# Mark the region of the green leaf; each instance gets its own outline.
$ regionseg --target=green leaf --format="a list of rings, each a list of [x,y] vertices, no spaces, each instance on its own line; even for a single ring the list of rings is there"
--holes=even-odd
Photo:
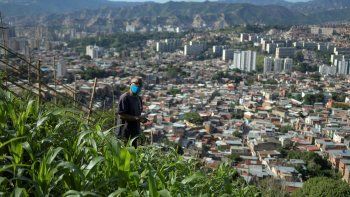
[[[23,188],[19,188],[17,186],[11,194],[11,197],[27,197],[28,195],[25,189]]]
[[[158,197],[159,195],[157,190],[157,186],[156,181],[155,174],[154,170],[149,170],[148,183],[150,196],[153,197]]]
[[[1,148],[10,143],[18,140],[26,138],[24,135],[23,137],[19,137],[13,138],[3,143],[0,142],[0,148]]]
[[[22,143],[23,150],[24,149],[25,149],[29,155],[32,161],[33,159],[34,161],[34,157],[33,152],[31,148],[31,147],[28,142],[26,142]]]
[[[158,192],[161,197],[171,197],[171,196],[170,192],[166,189],[162,190]]]
[[[49,151],[48,156],[47,163],[50,164],[51,164],[59,152],[63,150],[63,149],[62,147],[58,147],[54,149]]]
[[[103,158],[105,157],[98,156],[91,160],[87,167],[84,169],[85,171],[84,173],[86,177],[88,175],[91,169],[95,167],[95,165],[96,165],[105,159]]]
[[[120,195],[124,193],[127,192],[127,189],[125,188],[119,188],[119,189],[112,193],[107,196],[109,197],[113,197],[122,196]]]
[[[188,177],[181,182],[183,184],[187,184],[198,179],[204,178],[204,176],[198,173],[196,173],[194,174],[189,177]]]
[[[99,195],[93,192],[85,191],[80,191],[70,190],[63,194],[64,197],[75,197],[80,196],[78,197],[82,196],[84,197],[85,196],[99,196]]]

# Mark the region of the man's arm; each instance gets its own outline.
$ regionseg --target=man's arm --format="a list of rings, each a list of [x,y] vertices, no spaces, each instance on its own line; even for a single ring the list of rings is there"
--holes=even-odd
[[[127,114],[122,113],[120,114],[119,114],[121,119],[125,120],[126,121],[139,122],[140,121],[140,117],[138,116],[134,116]]]

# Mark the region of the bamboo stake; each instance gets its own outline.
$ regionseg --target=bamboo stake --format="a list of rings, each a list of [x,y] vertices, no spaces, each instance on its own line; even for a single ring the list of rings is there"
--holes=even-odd
[[[53,57],[53,67],[54,81],[54,88],[56,92],[57,90],[57,72],[56,68],[57,70],[55,63],[55,57]],[[57,106],[57,96],[59,95],[55,95],[54,98],[54,102]]]
[[[95,78],[93,86],[93,88],[91,96],[89,105],[88,120],[89,121],[92,111],[93,103],[95,92],[96,87],[97,83],[97,78]]]
[[[39,91],[38,94],[38,104],[40,107],[41,99],[41,62],[39,59],[37,66],[37,75],[38,91]]]

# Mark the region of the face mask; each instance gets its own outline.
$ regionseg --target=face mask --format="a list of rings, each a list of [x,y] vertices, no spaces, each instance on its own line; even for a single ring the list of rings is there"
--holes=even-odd
[[[141,87],[137,86],[133,84],[132,84],[130,88],[132,93],[135,94],[139,94],[141,91]]]

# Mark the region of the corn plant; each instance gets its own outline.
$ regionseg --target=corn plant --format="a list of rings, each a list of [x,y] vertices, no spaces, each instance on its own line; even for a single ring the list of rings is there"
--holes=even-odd
[[[88,124],[81,112],[59,106],[49,104],[43,105],[39,108],[36,102],[30,99],[23,101],[0,89],[0,196],[108,196],[112,197],[117,196],[218,196],[255,196],[260,194],[255,187],[245,185],[230,166],[223,164],[218,169],[212,170],[205,169],[197,159],[186,160],[176,153],[175,149],[168,147],[145,146],[134,149],[129,143],[125,144],[116,138],[112,128],[108,130],[103,123],[107,120],[103,120]]]

